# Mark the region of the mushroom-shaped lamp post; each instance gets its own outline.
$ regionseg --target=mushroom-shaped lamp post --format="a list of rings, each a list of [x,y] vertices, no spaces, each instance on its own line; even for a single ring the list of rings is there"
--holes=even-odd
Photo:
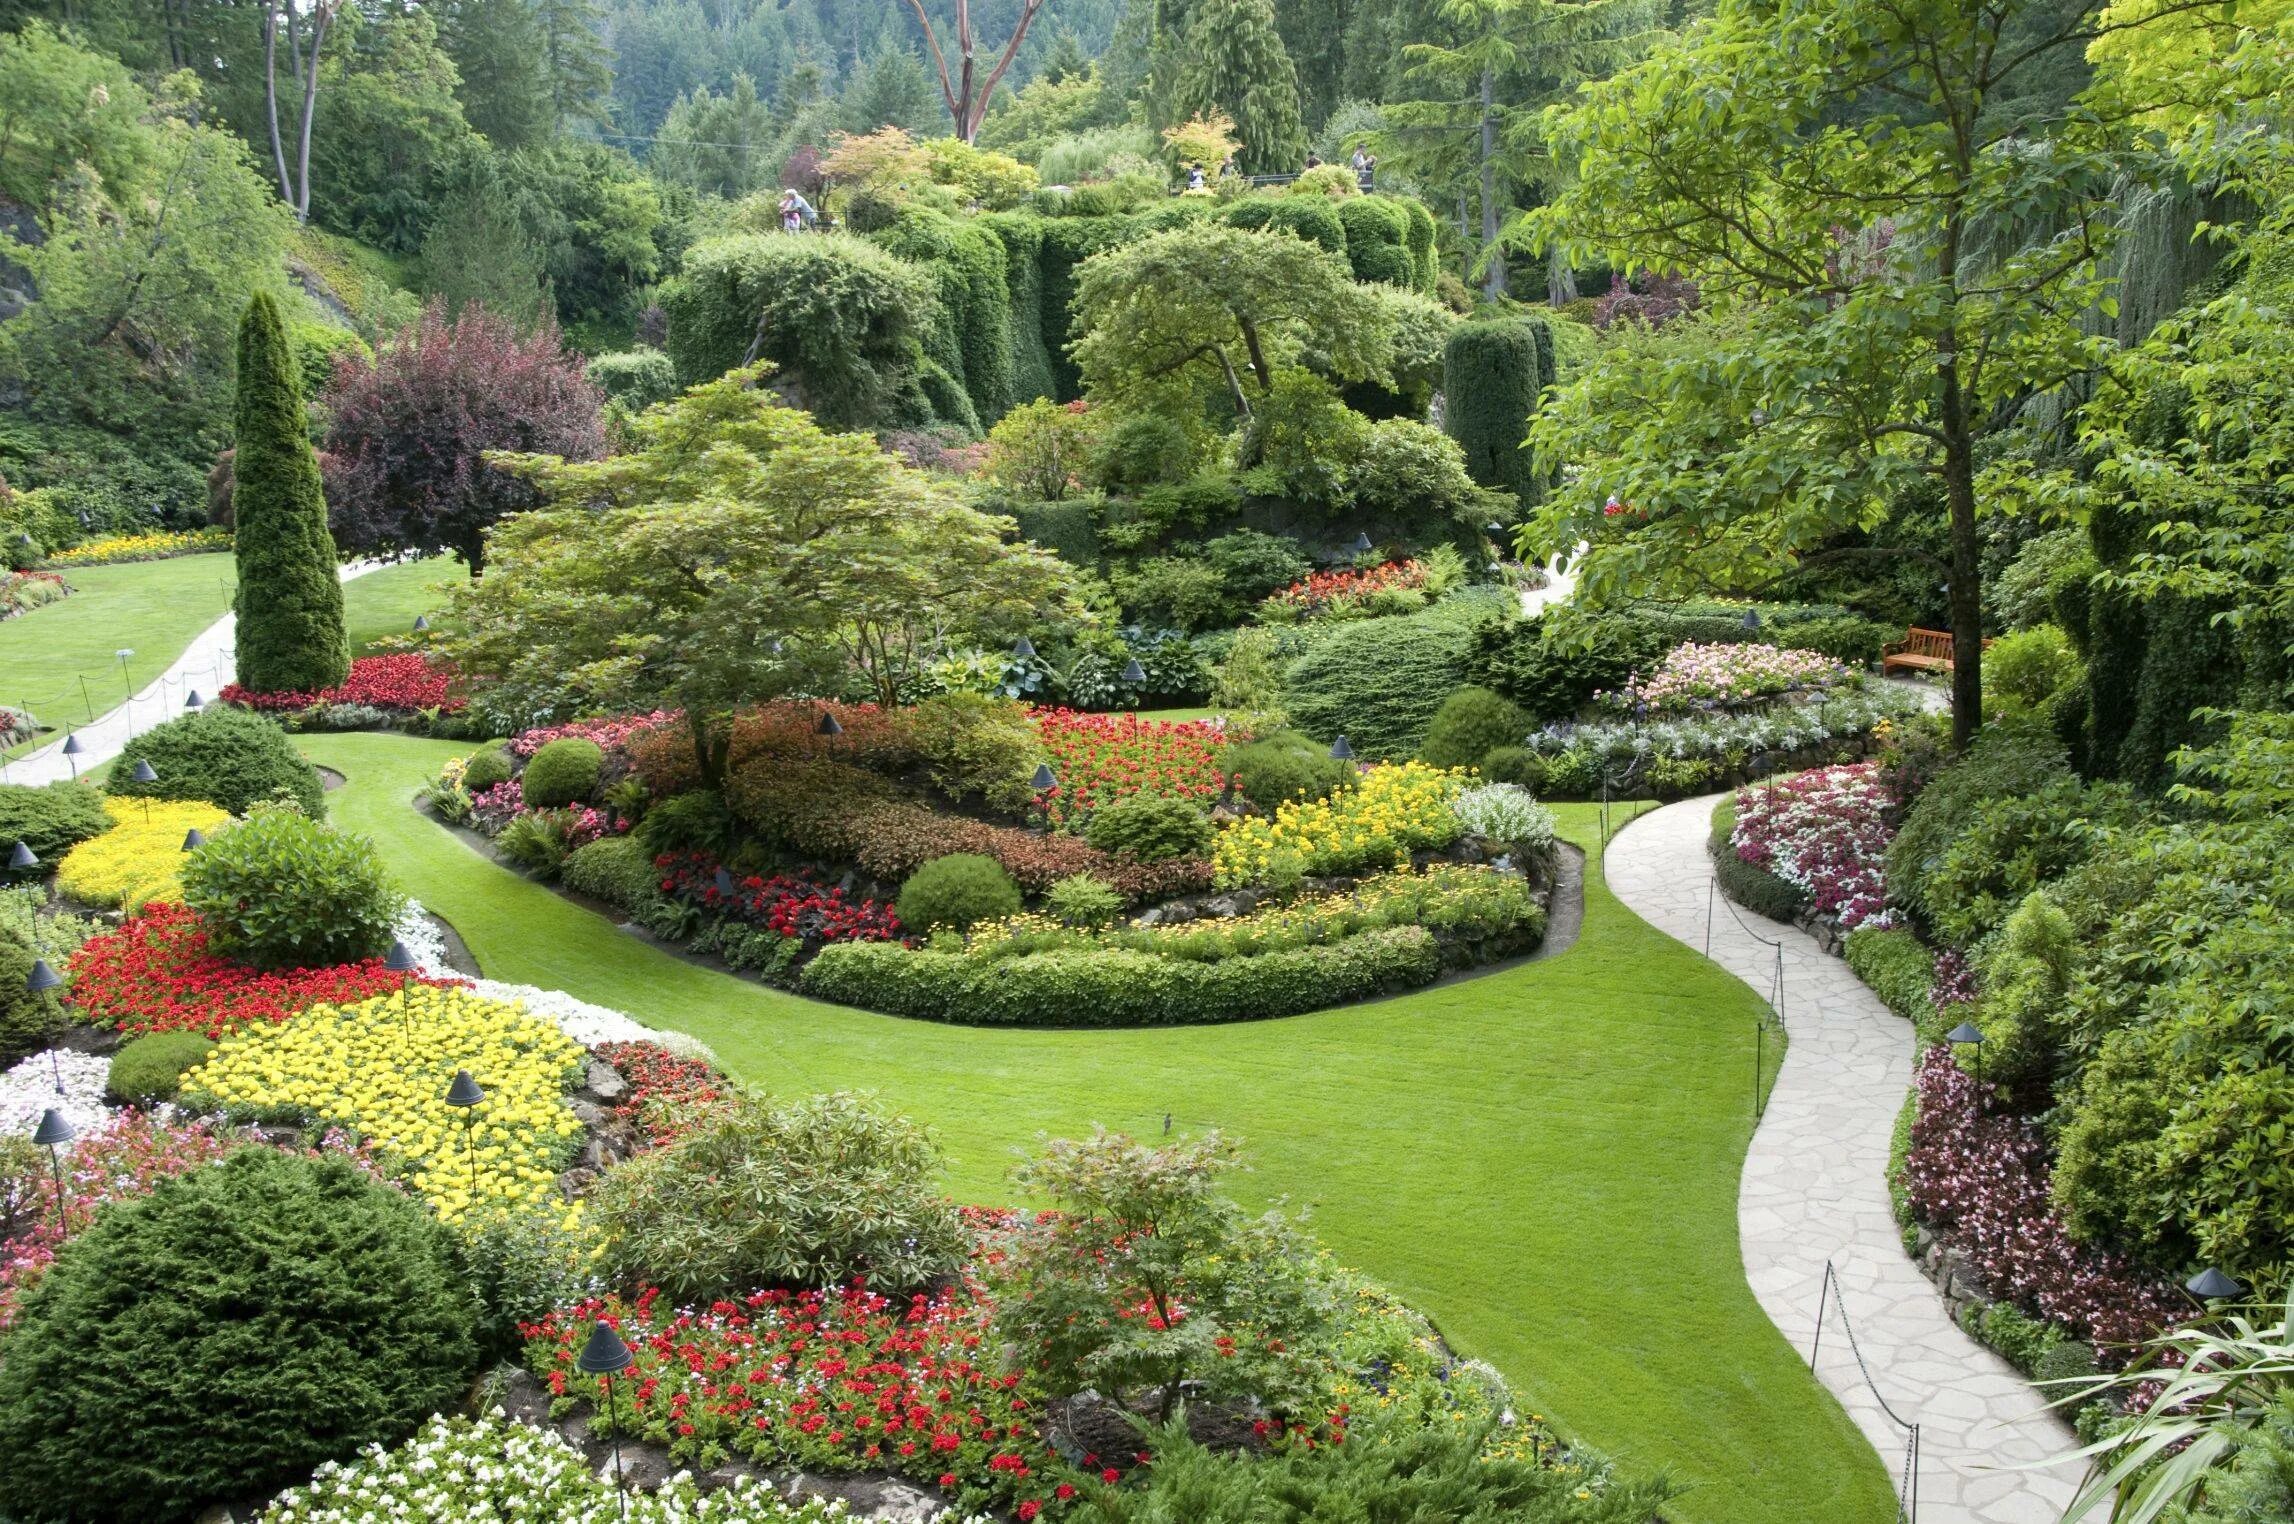
[[[49,1150],[54,1181],[56,1222],[59,1239],[65,1230],[65,1187],[60,1160],[61,1149],[74,1141],[78,1132],[62,1111],[52,1108],[45,1110],[32,1137],[33,1144]]]
[[[1982,1046],[1985,1035],[1971,1022],[1963,1021],[1946,1034],[1947,1041],[1954,1045],[1955,1053],[1959,1045],[1973,1046],[1975,1053],[1974,1076],[1984,1108],[1988,1110],[1988,1098],[1982,1095],[1983,1088],[1982,1069]]]
[[[8,865],[11,870],[19,872],[27,871],[39,866],[40,860],[24,841],[17,841],[10,855]]]
[[[84,750],[75,733],[66,737],[60,752],[67,760],[72,780],[76,781],[77,758]]]
[[[478,1179],[474,1149],[474,1110],[486,1097],[467,1069],[459,1069],[455,1074],[445,1096],[446,1105],[462,1111],[467,1155],[470,1167],[473,1204],[478,1193]]]
[[[610,1432],[612,1437],[617,1501],[621,1517],[626,1520],[626,1496],[619,1445],[619,1428],[614,1377],[628,1368],[635,1361],[632,1352],[608,1322],[599,1318],[589,1339],[576,1359],[577,1369],[584,1374],[601,1378],[607,1386]]]
[[[131,780],[138,785],[149,785],[158,781],[158,775],[147,760],[138,759],[130,773]],[[148,826],[150,820],[151,796],[146,794],[143,798]]]
[[[1039,762],[1031,778],[1031,786],[1042,812],[1046,831],[1051,828],[1051,796],[1058,786],[1057,777],[1048,762]]]
[[[65,981],[45,959],[35,958],[25,984],[27,992],[36,997],[48,995],[62,987]],[[61,1097],[65,1094],[57,1048],[51,1043],[49,1050],[53,1083],[57,1095]]]

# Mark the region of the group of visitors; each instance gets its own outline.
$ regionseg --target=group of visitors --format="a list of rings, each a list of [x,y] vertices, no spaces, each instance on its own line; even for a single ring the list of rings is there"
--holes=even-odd
[[[1377,159],[1363,144],[1357,144],[1348,163],[1358,178],[1360,189],[1367,194],[1372,190]],[[1186,190],[1193,192],[1207,190],[1210,177],[1200,161],[1190,161],[1183,166]],[[1218,168],[1217,178],[1222,180],[1240,173],[1236,157],[1230,153]],[[1325,162],[1311,150],[1306,157],[1301,173],[1321,167]]]

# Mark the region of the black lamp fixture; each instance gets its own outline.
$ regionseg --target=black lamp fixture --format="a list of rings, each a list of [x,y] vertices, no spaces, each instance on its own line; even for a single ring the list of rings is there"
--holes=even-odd
[[[1348,739],[1344,734],[1339,734],[1330,746],[1329,755],[1334,760],[1351,761],[1356,757]]]
[[[613,1378],[634,1364],[634,1355],[609,1323],[602,1319],[595,1323],[592,1334],[576,1360],[577,1369],[584,1374],[603,1379],[607,1388],[609,1424],[613,1447],[617,1501],[622,1518],[626,1520],[626,1494],[618,1442],[619,1430],[616,1389]]]
[[[816,727],[816,734],[832,738],[844,734],[844,729],[832,711],[824,710]]]
[[[33,1144],[49,1150],[55,1189],[55,1212],[59,1235],[64,1231],[65,1187],[60,1161],[61,1150],[75,1140],[78,1132],[62,1111],[52,1108],[44,1111],[32,1138]]]
[[[714,872],[713,885],[716,894],[722,899],[731,899],[735,891],[734,881],[728,871],[720,865]]]
[[[82,754],[84,749],[79,742],[76,733],[67,736],[61,748],[61,754],[65,756],[71,771],[71,778],[76,782],[76,768],[78,756]]]
[[[65,981],[44,959],[36,958],[26,979],[25,987],[28,993],[36,997],[47,995],[63,986]],[[66,1093],[61,1075],[59,1049],[51,1044],[48,1051],[51,1062],[51,1075],[56,1094],[61,1098]]]
[[[2232,1299],[2244,1295],[2247,1288],[2239,1281],[2218,1268],[2209,1266],[2187,1280],[2184,1289],[2192,1296],[2202,1302],[2212,1302]]]
[[[412,625],[413,633],[426,633],[431,627],[426,614],[418,614]]]
[[[484,1101],[486,1096],[467,1069],[457,1069],[445,1096],[446,1105],[462,1111],[467,1155],[470,1166],[472,1194],[474,1200],[478,1192],[478,1178],[474,1149],[474,1108]]]
[[[188,830],[181,846],[182,851],[188,853],[194,851],[205,844],[207,839],[201,831],[194,827]]]
[[[1761,621],[1757,609],[1747,608],[1742,621],[1742,627],[1748,631],[1758,631],[1761,627]]]
[[[38,867],[40,860],[25,842],[18,841],[11,852],[8,865],[12,870],[23,871]]]
[[[149,785],[157,781],[158,776],[147,760],[139,759],[130,773],[131,780],[138,785]],[[150,821],[151,799],[148,794],[142,798],[148,826]]]
[[[1034,660],[1038,654],[1030,639],[1023,634],[1015,642],[1011,650],[1012,658],[1018,661],[1027,661]]]
[[[1971,1022],[1963,1021],[1946,1034],[1946,1040],[1955,1046],[1964,1045],[1972,1046],[1975,1050],[1975,1063],[1974,1076],[1980,1092],[1982,1085],[1982,1045],[1985,1040],[1983,1032]]]
[[[1373,550],[1373,543],[1366,530],[1359,533],[1349,548],[1357,554],[1366,554]]]
[[[1058,786],[1056,775],[1046,761],[1038,764],[1031,778],[1031,788],[1039,794],[1047,793]]]
[[[1142,684],[1146,681],[1147,675],[1138,658],[1134,657],[1127,662],[1120,675],[1121,679],[1125,684],[1134,686]]]
[[[1493,539],[1502,539],[1505,532],[1505,526],[1496,522],[1492,522],[1484,526],[1486,531]]]
[[[187,696],[184,707],[187,711],[196,712],[204,708],[206,702],[198,690],[194,689]]]
[[[420,963],[413,951],[401,940],[395,938],[384,959],[384,966],[389,971],[402,974],[411,974],[419,971]]]

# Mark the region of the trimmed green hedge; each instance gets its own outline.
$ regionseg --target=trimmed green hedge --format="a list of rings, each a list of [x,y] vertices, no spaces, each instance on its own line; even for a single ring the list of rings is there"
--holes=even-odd
[[[1444,357],[1445,428],[1464,450],[1469,475],[1481,486],[1512,492],[1525,510],[1541,501],[1544,493],[1529,452],[1521,448],[1545,388],[1556,380],[1552,332],[1541,318],[1529,317],[1461,323],[1452,331]]]
[[[1008,513],[1015,521],[1023,539],[1054,552],[1074,567],[1097,568],[1101,560],[1098,536],[1099,519],[1104,505],[1096,498],[1087,498],[1057,502],[1033,502],[1000,506],[992,502],[981,505],[988,511]]]
[[[1337,203],[1337,212],[1346,238],[1345,249],[1353,275],[1357,281],[1387,283],[1407,289],[1420,289],[1417,266],[1409,241],[1411,223],[1400,203],[1383,196],[1368,195],[1345,198]]]
[[[1935,956],[1910,929],[1859,927],[1846,936],[1843,955],[1852,972],[1894,1013],[1911,1023],[1922,1046],[1939,1041],[1942,1024],[1930,997],[1935,971]]]
[[[980,960],[880,943],[844,943],[828,946],[803,970],[798,987],[806,995],[897,1015],[974,1025],[1036,1027],[1125,1027],[1218,1022],[1286,1016],[1430,984],[1441,972],[1442,956],[1432,932],[1412,926],[1375,930],[1339,943],[1203,964],[1114,949],[1041,953],[1017,958]]]
[[[652,854],[632,835],[602,837],[575,850],[561,864],[560,881],[567,890],[592,897],[624,910],[635,911],[653,903],[659,897],[660,870],[655,867]]]
[[[70,847],[110,829],[111,823],[99,792],[88,783],[61,781],[43,786],[0,784],[0,855],[22,842],[42,861],[38,867],[21,871],[0,869],[0,882],[28,881],[52,872],[57,862]]]
[[[922,206],[904,207],[892,225],[868,236],[888,251],[926,270],[937,283],[941,309],[927,342],[927,350],[952,377],[960,378],[981,428],[992,426],[1017,401],[1014,358],[1013,310],[1004,245],[990,229]]]
[[[1709,849],[1720,891],[1738,904],[1772,920],[1790,923],[1809,903],[1805,893],[1787,881],[1739,858],[1729,844],[1735,821],[1734,798],[1722,799],[1715,807]]]
[[[1055,395],[1059,387],[1054,358],[1057,346],[1047,345],[1043,290],[1044,218],[1024,213],[996,213],[981,218],[980,225],[997,238],[1003,249],[1012,351],[1013,404]]]

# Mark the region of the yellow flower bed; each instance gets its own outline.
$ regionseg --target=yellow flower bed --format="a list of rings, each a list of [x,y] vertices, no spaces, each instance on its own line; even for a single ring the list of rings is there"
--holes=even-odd
[[[357,1130],[450,1223],[478,1211],[553,1211],[573,1228],[580,1208],[561,1204],[554,1185],[579,1128],[565,1095],[586,1050],[554,1025],[517,1005],[480,998],[460,988],[416,985],[351,1006],[315,1005],[283,1025],[255,1027],[226,1038],[207,1060],[184,1074],[181,1091],[254,1108],[292,1108]],[[445,1103],[445,1095],[457,1069],[468,1069],[486,1096],[466,1113]]]
[[[159,531],[127,535],[115,535],[87,541],[44,558],[47,566],[80,566],[156,559],[203,551],[230,549],[232,541],[228,531],[212,528],[183,532]]]
[[[1212,853],[1217,884],[1224,887],[1260,881],[1294,863],[1308,874],[1352,873],[1384,867],[1408,867],[1411,852],[1446,845],[1461,832],[1450,803],[1470,775],[1466,769],[1446,769],[1412,762],[1369,767],[1357,787],[1318,801],[1284,803],[1272,817],[1258,816],[1236,821],[1221,832]]]
[[[136,909],[152,901],[181,902],[180,873],[185,857],[181,847],[187,832],[195,828],[210,836],[230,823],[230,814],[218,806],[200,801],[147,801],[107,797],[103,804],[113,823],[112,828],[71,848],[57,866],[57,888],[64,896],[94,907]]]

